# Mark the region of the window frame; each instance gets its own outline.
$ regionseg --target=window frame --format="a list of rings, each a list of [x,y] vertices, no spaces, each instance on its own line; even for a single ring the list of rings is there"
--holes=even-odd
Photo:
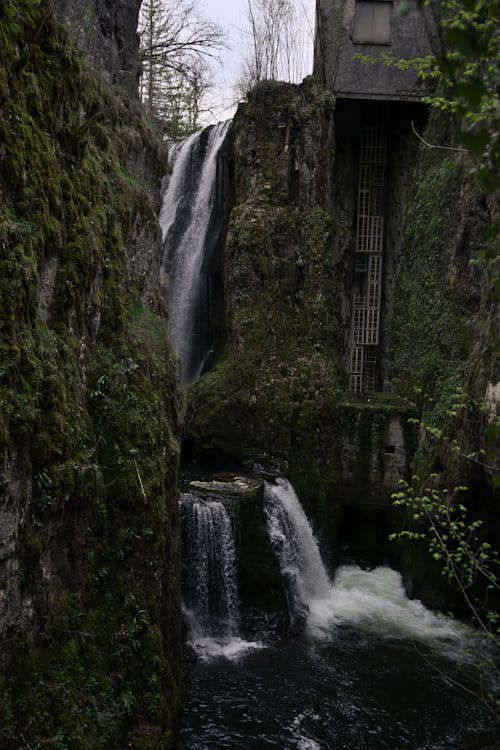
[[[390,46],[392,43],[392,25],[394,14],[394,0],[355,0],[354,11],[352,22],[351,39],[354,44],[358,44],[384,46]],[[366,19],[361,18],[362,11],[361,10],[362,6],[368,7],[374,12],[377,6],[389,8],[388,27],[388,33],[382,38],[375,38],[375,33],[371,37],[367,32],[363,33],[360,28],[361,24],[366,25]],[[375,25],[375,17],[371,23],[372,30]],[[387,23],[380,18],[380,23]],[[358,23],[358,32],[355,30]]]

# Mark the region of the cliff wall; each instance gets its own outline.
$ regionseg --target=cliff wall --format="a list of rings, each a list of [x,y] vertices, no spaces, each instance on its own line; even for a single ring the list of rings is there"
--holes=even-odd
[[[309,81],[301,87],[270,82],[258,86],[239,110],[233,125],[234,151],[234,206],[230,220],[224,260],[224,286],[226,317],[226,346],[217,367],[190,388],[186,441],[196,452],[259,462],[290,474],[306,497],[320,501],[335,469],[328,426],[332,423],[343,380],[339,351],[341,310],[339,304],[345,234],[332,215],[329,204],[334,161],[333,105],[331,97]]]
[[[178,436],[181,404],[177,389],[178,367],[167,340],[165,291],[159,284],[162,247],[157,215],[160,178],[166,169],[166,155],[135,104],[113,92],[87,68],[44,2],[7,0],[0,12],[0,549],[0,745],[17,750],[20,736],[26,746],[56,745],[61,748],[171,747],[178,713],[181,638],[179,576],[179,527],[177,496]]]
[[[139,68],[137,26],[141,0],[66,0],[52,0],[52,6],[58,19],[66,26],[72,40],[85,55],[90,64],[108,83],[117,85],[127,90],[129,94],[136,94]]]
[[[226,311],[226,346],[219,364],[190,389],[185,445],[196,453],[235,459],[287,474],[307,507],[323,529],[330,549],[338,549],[343,506],[359,506],[372,510],[390,506],[390,495],[409,468],[411,435],[404,421],[413,407],[406,401],[386,395],[360,400],[349,395],[346,365],[349,359],[349,336],[354,274],[354,235],[357,189],[358,132],[361,121],[373,115],[355,102],[355,111],[336,107],[333,97],[312,79],[307,79],[301,87],[269,82],[258,86],[238,112],[233,125],[234,199],[224,257],[224,291]],[[409,156],[404,133],[410,122],[396,117],[393,124],[402,134],[396,144],[391,169],[394,174],[395,216],[401,218],[409,181]],[[400,254],[401,221],[391,222],[391,265]]]
[[[226,315],[226,347],[216,367],[190,388],[185,445],[196,454],[240,461],[287,474],[324,535],[328,548],[338,551],[346,532],[350,546],[354,537],[369,537],[370,526],[379,529],[370,545],[377,555],[398,555],[387,543],[387,534],[401,522],[391,508],[391,494],[411,473],[439,471],[441,483],[470,482],[472,505],[491,495],[488,476],[477,467],[473,475],[448,452],[431,448],[407,419],[420,417],[460,438],[470,453],[482,445],[481,429],[447,421],[458,386],[482,399],[498,383],[494,352],[494,328],[488,277],[477,261],[484,246],[484,230],[492,223],[492,202],[482,193],[467,155],[452,151],[426,148],[411,130],[425,127],[426,111],[420,104],[338,101],[311,79],[300,87],[274,83],[260,84],[240,108],[233,125],[234,200],[223,262]],[[359,397],[349,392],[350,336],[356,278],[355,249],[360,131],[386,122],[389,143],[386,168],[385,221],[378,390]],[[433,603],[446,601],[436,578],[426,589],[416,582],[432,576],[431,564],[408,553],[406,572],[415,589]],[[456,127],[443,116],[435,116],[426,133],[431,142],[453,144]],[[492,518],[486,498],[486,517]],[[433,586],[441,592],[432,599]]]
[[[498,333],[499,307],[492,276],[484,255],[493,257],[498,239],[491,231],[497,219],[496,197],[485,192],[475,173],[473,158],[459,150],[431,149],[420,143],[405,219],[400,260],[396,268],[394,310],[390,322],[390,343],[387,360],[388,378],[394,391],[415,402],[424,423],[441,435],[437,439],[422,429],[411,471],[424,483],[432,475],[436,486],[452,488],[462,485],[469,489],[460,498],[470,508],[471,518],[483,520],[482,536],[496,547],[500,544],[498,533],[498,490],[492,481],[493,467],[498,465],[498,443],[492,426],[499,413],[498,383],[500,379],[498,353]],[[403,565],[411,591],[431,604],[440,607],[450,596],[450,589],[423,543],[407,545],[404,553]],[[440,113],[433,113],[424,136],[428,143],[458,147],[456,125]],[[454,603],[459,607],[464,603],[458,598]]]

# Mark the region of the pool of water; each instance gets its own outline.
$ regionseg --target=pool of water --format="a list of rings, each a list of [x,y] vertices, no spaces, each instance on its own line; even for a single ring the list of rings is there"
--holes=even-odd
[[[474,653],[476,646],[469,630],[453,621],[430,612],[418,602],[406,599],[399,574],[384,566],[368,573],[353,565],[340,567],[328,595],[309,602],[309,616],[303,634],[286,639],[253,637],[249,642],[240,637],[224,640],[206,639],[192,643],[200,657],[191,671],[189,700],[183,719],[183,740],[189,750],[292,748],[299,750],[329,749],[334,750],[454,750],[488,727],[488,717],[480,704],[450,682],[474,685],[477,678]]]

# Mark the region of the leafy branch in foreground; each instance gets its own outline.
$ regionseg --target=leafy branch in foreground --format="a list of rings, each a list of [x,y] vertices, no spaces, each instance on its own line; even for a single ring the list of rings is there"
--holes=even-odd
[[[425,482],[414,476],[411,484],[401,481],[401,490],[392,495],[394,507],[406,510],[409,528],[390,535],[390,541],[423,542],[436,563],[441,566],[441,574],[460,595],[468,608],[473,621],[478,629],[479,638],[473,645],[476,665],[478,672],[475,681],[470,679],[453,680],[448,674],[441,673],[446,680],[480,700],[495,719],[500,719],[500,701],[498,694],[500,643],[500,614],[495,606],[490,603],[492,595],[498,600],[500,592],[500,556],[490,543],[483,538],[484,525],[482,520],[471,518],[469,511],[460,499],[469,491],[466,486],[457,486],[451,491],[438,485],[438,474],[431,474]]]
[[[487,541],[482,540],[480,533],[484,525],[481,519],[470,519],[468,509],[459,499],[469,490],[464,486],[455,487],[452,491],[438,486],[438,474],[433,474],[423,483],[417,476],[413,477],[412,483],[402,482],[400,491],[393,494],[394,506],[406,509],[412,524],[412,530],[406,529],[390,536],[391,540],[420,540],[425,542],[433,559],[441,565],[442,576],[461,594],[478,626],[500,647],[500,614],[487,606],[488,593],[494,591],[500,592],[500,556]]]
[[[482,701],[496,719],[500,719],[500,702],[497,689],[491,683],[499,684],[500,636],[500,555],[490,536],[491,526],[478,517],[477,506],[482,504],[477,492],[463,484],[444,486],[445,476],[432,473],[424,479],[414,475],[410,482],[401,481],[399,491],[392,495],[394,507],[404,511],[405,521],[404,528],[390,536],[391,541],[421,543],[438,566],[443,577],[458,594],[468,610],[472,622],[477,626],[479,638],[474,646],[478,674],[475,683],[458,685]],[[408,421],[419,426],[421,443],[426,444],[431,456],[446,456],[446,464],[457,477],[479,476],[494,492],[500,484],[500,470],[497,453],[499,432],[498,401],[494,392],[478,402],[463,388],[458,388],[451,399],[446,413],[441,415],[442,423],[447,422],[447,428],[441,428],[416,418]],[[424,402],[432,411],[433,399],[424,398]],[[422,389],[417,388],[416,393],[422,395]]]

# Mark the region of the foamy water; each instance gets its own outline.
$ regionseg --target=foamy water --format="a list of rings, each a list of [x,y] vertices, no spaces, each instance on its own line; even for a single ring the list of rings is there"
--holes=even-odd
[[[297,744],[296,745],[297,750],[321,750],[322,746],[318,741],[307,734],[304,729],[304,722],[307,721],[310,723],[316,723],[321,721],[320,715],[310,711],[305,711],[294,718],[289,730]]]
[[[199,637],[188,641],[188,643],[194,650],[198,656],[202,661],[210,661],[214,659],[221,658],[231,660],[235,660],[252,651],[264,648],[264,646],[261,642],[253,641],[247,641],[239,637],[221,638]]]
[[[388,637],[416,639],[422,641],[459,641],[469,630],[452,619],[428,610],[419,600],[411,600],[407,597],[400,574],[385,565],[369,571],[363,570],[358,565],[345,565],[338,569],[328,596],[309,600],[308,633],[314,637],[324,638],[329,636],[337,625],[350,625],[360,629]]]
[[[189,750],[206,750],[210,748],[240,748],[244,750],[273,747],[289,750],[333,750],[343,748],[378,750],[450,750],[467,740],[471,745],[491,722],[491,716],[459,689],[458,685],[478,686],[479,645],[470,628],[429,610],[420,601],[407,599],[401,575],[385,566],[367,572],[356,565],[341,565],[332,581],[324,567],[313,531],[289,482],[278,480],[274,485],[266,484],[265,503],[268,530],[287,586],[292,621],[305,627],[304,635],[264,642],[244,641],[235,631],[232,636],[207,638],[191,629],[189,641],[200,657],[199,667],[193,671],[190,700],[184,719],[184,736]]]
[[[293,616],[295,610],[305,615],[306,629],[310,636],[323,639],[334,636],[336,627],[346,625],[384,637],[409,639],[428,642],[449,642],[455,644],[471,631],[450,618],[428,610],[419,600],[411,600],[407,597],[400,574],[385,565],[367,572],[355,564],[340,566],[332,583],[323,564],[316,538],[292,485],[286,479],[278,479],[275,484],[265,484],[265,505],[269,536],[280,560],[282,573],[287,583]]]

